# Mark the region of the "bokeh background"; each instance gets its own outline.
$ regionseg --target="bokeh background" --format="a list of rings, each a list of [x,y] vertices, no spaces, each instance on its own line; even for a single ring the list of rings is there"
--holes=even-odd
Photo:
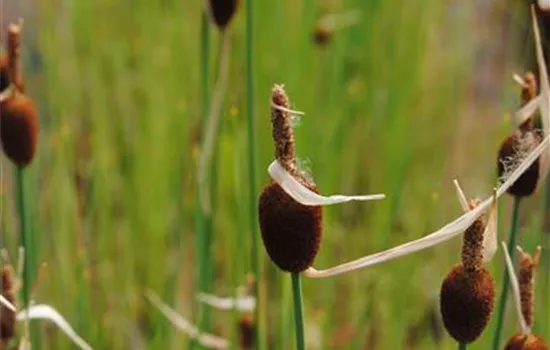
[[[231,296],[251,272],[250,206],[249,151],[246,140],[245,21],[243,2],[230,26],[231,53],[228,90],[225,94],[213,165],[212,187],[213,217],[201,218],[197,204],[197,165],[206,120],[204,91],[211,95],[217,73],[220,36],[216,27],[209,25],[208,78],[206,86],[201,77],[205,51],[201,47],[202,20],[206,3],[198,0],[3,0],[2,35],[8,23],[22,16],[25,20],[22,52],[27,90],[40,107],[40,147],[28,177],[34,245],[29,259],[35,274],[44,266],[34,289],[35,300],[54,305],[89,343],[98,349],[178,349],[191,347],[188,336],[177,331],[143,296],[151,288],[179,312],[208,331],[236,341],[238,313],[202,310],[194,297],[198,291]],[[527,1],[358,0],[288,1],[254,1],[253,48],[257,194],[268,180],[266,169],[273,157],[269,96],[273,83],[284,83],[293,108],[307,112],[296,127],[297,153],[323,193],[387,193],[386,201],[348,204],[326,208],[323,243],[315,265],[325,268],[411,240],[437,229],[461,213],[451,181],[458,177],[469,196],[487,196],[495,184],[496,150],[511,127],[511,112],[519,106],[519,89],[510,77],[533,67],[533,41]],[[453,349],[457,346],[442,327],[437,306],[440,283],[459,258],[461,239],[372,268],[325,280],[303,280],[306,326],[309,349]],[[274,268],[260,243],[257,253],[261,263],[261,310],[269,349],[293,349],[294,339],[290,277]],[[2,245],[16,258],[18,233],[12,165],[3,157]],[[548,247],[548,234],[542,234],[545,187],[522,206],[520,243],[531,252],[538,243]],[[550,339],[548,248],[538,275],[535,332]],[[313,32],[321,16],[353,10],[361,17],[357,24],[334,32],[325,46],[314,43]],[[42,349],[71,349],[71,343],[52,326],[42,323],[36,326]],[[500,239],[507,237],[511,198],[500,200]],[[509,303],[504,339],[518,329],[514,310]],[[490,265],[499,287],[505,260],[500,252]],[[487,349],[492,339],[493,323],[470,349]]]

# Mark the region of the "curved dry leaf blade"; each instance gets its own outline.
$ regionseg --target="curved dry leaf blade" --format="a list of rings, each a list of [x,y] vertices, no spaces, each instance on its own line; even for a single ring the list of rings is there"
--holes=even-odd
[[[313,192],[304,186],[291,175],[275,160],[270,165],[268,168],[268,172],[272,179],[290,196],[295,200],[303,205],[312,206],[329,205],[353,201],[363,201],[378,200],[386,198],[384,194],[349,196],[341,195],[323,196]]]
[[[90,350],[93,348],[85,342],[73,329],[69,323],[52,307],[48,305],[40,304],[30,306],[29,308],[21,311],[15,316],[18,321],[22,321],[34,319],[43,319],[51,321],[67,335],[80,349],[86,350]]]
[[[184,332],[191,338],[195,339],[203,346],[213,349],[227,349],[229,345],[227,340],[210,334],[201,332],[186,319],[162,301],[158,295],[151,291],[147,291],[146,296],[153,305],[177,328]]]
[[[224,297],[217,297],[219,296],[203,293],[199,293],[196,298],[201,302],[219,310],[231,310],[235,309],[241,312],[254,312],[256,305],[256,301],[254,297],[250,296],[240,296],[236,298]]]
[[[540,103],[541,117],[545,136],[549,134],[550,128],[550,84],[548,78],[548,74],[543,52],[539,27],[534,6],[531,6],[533,28],[535,39],[537,61],[539,70],[540,95],[542,96]]]
[[[498,211],[496,205],[496,199],[491,206],[486,224],[485,230],[483,234],[483,262],[490,262],[498,249],[498,243],[497,245],[498,236],[497,232],[498,226],[498,222],[497,215]]]
[[[467,199],[457,179],[454,179],[453,181],[459,202],[464,212],[466,212],[470,210]]]
[[[510,279],[510,284],[512,289],[514,300],[515,305],[522,334],[526,335],[531,333],[530,327],[527,324],[523,315],[521,305],[521,297],[519,285],[515,271],[505,242],[502,242],[506,265]]]
[[[4,305],[7,308],[14,312],[16,312],[17,311],[14,305],[2,295],[0,295],[0,304]]]
[[[332,276],[375,265],[420,251],[429,248],[446,241],[462,233],[484,212],[490,207],[494,200],[503,195],[507,190],[533,163],[548,146],[550,141],[550,137],[547,136],[519,165],[494,192],[492,196],[486,199],[473,209],[447,224],[438,230],[418,239],[387,250],[363,257],[356,260],[323,270],[318,270],[312,267],[309,268],[302,273],[306,276],[313,278],[322,278]]]

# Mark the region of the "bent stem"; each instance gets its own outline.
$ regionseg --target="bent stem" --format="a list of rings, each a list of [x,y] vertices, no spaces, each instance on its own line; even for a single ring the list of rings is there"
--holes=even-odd
[[[297,350],[305,350],[304,324],[303,317],[303,308],[302,293],[300,275],[299,273],[292,273],[292,285],[294,305],[295,330],[296,336],[296,346]]]
[[[506,302],[510,280],[510,276],[505,268],[502,287],[497,312],[495,333],[493,339],[493,349],[496,350],[500,349],[500,341],[503,325],[503,320],[506,307]],[[510,234],[507,246],[507,251],[511,258],[512,263],[516,254],[513,254],[513,250],[516,245],[516,236],[519,224],[519,210],[521,201],[521,197],[514,197],[513,209]]]

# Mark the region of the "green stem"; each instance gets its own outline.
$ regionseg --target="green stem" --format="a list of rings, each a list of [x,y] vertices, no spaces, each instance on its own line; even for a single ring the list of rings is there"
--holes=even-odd
[[[544,202],[544,210],[542,232],[542,243],[544,251],[543,251],[542,255],[547,263],[544,265],[545,273],[543,274],[544,278],[543,285],[543,295],[547,295],[549,297],[546,301],[546,315],[549,315],[549,317],[545,321],[547,325],[548,336],[550,336],[550,180],[550,176],[547,176],[546,183],[546,190]]]
[[[31,260],[32,256],[31,247],[31,239],[29,229],[29,223],[27,215],[25,187],[24,183],[25,171],[22,167],[16,167],[16,175],[17,189],[20,232],[20,243],[24,250],[23,279],[22,292],[23,300],[23,304],[25,308],[29,305],[30,300],[31,280]]]
[[[493,341],[493,350],[500,350],[500,341],[503,325],[506,303],[510,280],[507,270],[505,268],[504,273],[503,282],[497,311],[496,326]],[[519,210],[521,201],[521,197],[514,197],[512,218],[511,227],[507,248],[513,263],[515,256],[514,252],[516,244],[516,236],[519,229]]]
[[[465,343],[459,343],[458,349],[461,350],[466,350],[467,348],[467,344]]]
[[[294,304],[295,331],[296,333],[296,346],[297,350],[305,350],[304,324],[303,315],[303,308],[302,293],[301,282],[299,273],[292,273],[292,285]]]
[[[256,168],[256,154],[255,125],[254,87],[253,52],[253,0],[246,0],[246,51],[245,55],[246,63],[246,107],[247,129],[248,168],[250,229],[251,239],[251,266],[254,276],[253,294],[257,299],[257,306],[255,312],[255,331],[256,349],[261,350],[264,348],[262,333],[263,329],[263,321],[261,317],[261,303],[260,288],[261,274],[260,263],[258,255],[258,234],[256,214],[257,197]]]

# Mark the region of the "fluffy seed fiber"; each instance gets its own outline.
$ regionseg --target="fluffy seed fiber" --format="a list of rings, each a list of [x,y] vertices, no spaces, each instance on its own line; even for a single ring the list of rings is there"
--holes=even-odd
[[[506,350],[548,350],[548,346],[543,339],[537,336],[533,335],[527,335],[517,334],[512,337],[506,344],[504,348]]]
[[[14,337],[15,333],[15,326],[16,322],[15,318],[16,316],[14,312],[2,305],[0,307],[0,337],[3,343]],[[10,266],[3,266],[1,271],[2,277],[2,295],[10,302],[14,305],[16,304],[16,300],[14,280],[13,271]]]
[[[523,149],[527,147],[522,140],[527,136],[522,136],[523,131],[518,131],[506,138],[499,149],[498,158],[498,175],[500,179],[508,170],[506,164],[514,164],[521,158],[522,154],[526,154],[540,142],[540,135],[533,131],[528,131],[525,133],[530,133],[534,141],[529,147],[531,149]],[[509,188],[507,192],[512,195],[518,197],[525,197],[533,194],[537,186],[539,175],[539,159],[537,159],[513,185]]]
[[[259,200],[259,217],[262,239],[267,252],[272,261],[281,269],[288,272],[297,273],[306,269],[312,265],[320,246],[322,231],[322,206],[305,206],[292,199],[276,182],[271,182],[264,189]],[[316,192],[315,186],[309,185],[304,179],[296,178],[311,190]]]
[[[210,7],[210,11],[212,18],[217,26],[221,29],[225,29],[225,28],[229,23],[234,15],[237,9],[238,5],[238,0],[209,0]]]
[[[470,343],[479,337],[488,323],[493,309],[495,289],[493,279],[489,272],[484,268],[468,273],[465,270],[462,264],[454,265],[454,267],[443,282],[440,295],[440,307],[443,320],[445,326],[450,335],[458,342],[465,343]]]
[[[11,159],[18,166],[23,167],[29,164],[34,157],[36,151],[38,139],[38,113],[35,104],[31,99],[20,93],[16,94],[0,104],[0,116],[1,126],[0,135],[3,149],[7,157]]]

